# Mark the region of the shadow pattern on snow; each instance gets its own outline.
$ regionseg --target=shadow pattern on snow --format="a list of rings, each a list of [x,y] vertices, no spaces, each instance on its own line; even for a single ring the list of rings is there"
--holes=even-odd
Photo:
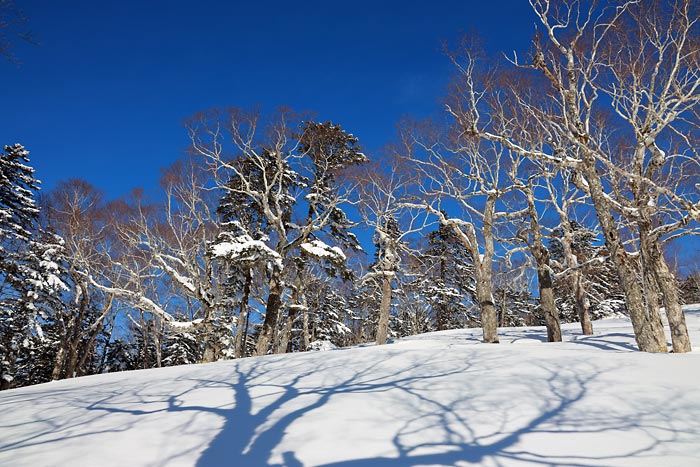
[[[42,444],[50,446],[72,437],[87,437],[96,433],[123,433],[138,427],[152,415],[191,414],[179,427],[164,423],[176,444],[179,436],[198,429],[198,418],[209,414],[223,422],[219,429],[203,423],[202,443],[158,459],[157,466],[198,456],[197,466],[241,465],[302,467],[310,450],[301,443],[285,443],[285,436],[306,432],[311,415],[332,423],[366,423],[337,417],[332,403],[344,398],[368,395],[388,410],[376,415],[386,425],[384,430],[366,430],[365,437],[381,437],[385,442],[381,454],[358,447],[364,441],[356,434],[347,441],[358,445],[357,450],[315,455],[313,464],[328,467],[394,467],[413,465],[502,465],[516,461],[525,465],[614,465],[615,460],[630,458],[643,462],[658,458],[661,445],[691,443],[700,437],[700,396],[668,393],[661,399],[659,391],[646,393],[642,390],[632,398],[606,390],[612,401],[605,407],[594,406],[586,396],[605,388],[599,379],[616,370],[611,366],[603,368],[584,361],[560,361],[526,362],[516,366],[500,352],[464,350],[455,355],[428,343],[425,349],[413,350],[397,346],[363,349],[360,361],[356,352],[329,352],[322,357],[301,354],[250,359],[203,366],[172,379],[172,388],[157,380],[120,388],[109,385],[95,387],[94,397],[84,400],[68,391],[35,391],[18,399],[26,401],[47,397],[88,414],[69,421],[40,416],[33,422],[42,422],[47,428],[21,439],[0,446],[0,452]],[[573,436],[574,440],[615,436],[621,433],[635,436],[634,447],[583,450],[544,444],[558,440],[557,436]],[[108,422],[114,414],[122,414],[118,425]],[[339,439],[324,448],[332,451]],[[372,364],[366,363],[368,354],[376,359]]]

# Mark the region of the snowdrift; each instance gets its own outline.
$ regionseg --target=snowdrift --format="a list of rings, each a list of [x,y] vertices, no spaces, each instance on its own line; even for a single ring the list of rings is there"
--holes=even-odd
[[[581,336],[576,324],[565,325],[565,343],[545,344],[545,328],[502,328],[500,346],[479,343],[479,329],[432,333],[403,339],[382,347],[371,346],[86,377],[0,392],[0,466],[305,466],[370,467],[428,465],[530,466],[549,465],[594,466],[700,466],[700,351],[682,355],[643,354],[634,350],[631,326],[627,319],[595,321],[595,336]],[[686,311],[694,347],[700,350],[700,305]]]

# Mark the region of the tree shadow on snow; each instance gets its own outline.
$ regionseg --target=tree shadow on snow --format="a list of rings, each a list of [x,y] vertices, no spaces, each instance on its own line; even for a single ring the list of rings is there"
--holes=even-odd
[[[682,401],[680,395],[661,401],[652,397],[635,401],[617,401],[626,408],[618,412],[585,406],[578,408],[598,378],[607,371],[586,363],[572,362],[569,366],[532,364],[538,376],[513,382],[512,377],[499,381],[496,388],[488,388],[490,372],[504,364],[495,356],[488,357],[477,352],[471,353],[469,361],[443,365],[448,356],[438,351],[423,361],[411,360],[397,351],[377,354],[383,359],[363,368],[347,358],[329,358],[324,361],[288,357],[271,357],[240,362],[226,379],[221,377],[192,379],[192,390],[219,388],[232,392],[233,405],[218,407],[187,404],[185,393],[168,397],[166,411],[216,414],[225,422],[198,459],[197,466],[242,465],[303,467],[303,455],[290,451],[276,453],[294,423],[318,410],[328,419],[335,415],[323,409],[332,399],[353,394],[377,394],[401,422],[395,434],[384,434],[394,454],[359,459],[364,449],[359,445],[354,452],[355,458],[327,463],[323,467],[401,467],[411,465],[501,464],[515,461],[532,465],[568,465],[572,466],[611,465],[617,459],[633,458],[642,460],[662,443],[676,440],[699,423],[686,419],[682,430],[676,427],[671,400]],[[621,452],[614,445],[611,452],[575,455],[570,451],[523,448],[523,441],[533,436],[549,436],[550,442],[560,435],[592,436],[614,436],[622,432],[637,434],[639,443]],[[522,413],[521,400],[512,402],[513,384],[524,393],[530,393],[532,406]],[[471,373],[474,378],[458,380],[463,386],[446,391],[440,389],[442,383],[454,384],[450,377]],[[123,408],[111,408],[95,404],[90,409],[123,412]],[[680,413],[689,409],[681,405],[676,409]]]
[[[646,455],[656,455],[660,443],[694,441],[700,436],[700,411],[681,394],[669,394],[661,401],[658,392],[631,400],[622,396],[614,402],[622,408],[618,411],[593,407],[585,397],[592,391],[602,390],[598,379],[613,368],[599,368],[587,362],[573,361],[565,365],[530,362],[526,366],[508,371],[512,362],[501,360],[502,354],[467,351],[455,356],[438,349],[426,356],[426,352],[369,348],[362,352],[376,352],[376,363],[363,366],[351,352],[330,352],[322,358],[301,354],[269,357],[208,365],[170,381],[173,387],[157,380],[127,391],[110,388],[90,401],[61,399],[62,403],[86,410],[92,416],[71,420],[42,420],[49,428],[1,449],[12,449],[104,432],[120,433],[136,427],[151,416],[192,415],[167,419],[163,426],[173,433],[173,444],[189,430],[203,430],[200,443],[158,460],[158,466],[198,456],[197,466],[273,466],[304,467],[304,452],[283,451],[286,446],[301,444],[284,442],[285,436],[300,434],[292,426],[306,417],[319,416],[326,421],[336,416],[328,404],[351,395],[371,394],[389,409],[391,416],[386,430],[367,430],[366,436],[384,442],[393,453],[377,456],[359,446],[334,457],[326,455],[324,467],[399,467],[416,465],[501,464],[515,461],[524,465],[612,465],[615,460],[630,457],[644,461]],[[560,435],[613,437],[621,433],[640,437],[634,448],[622,452],[613,445],[610,452],[592,451],[590,455],[574,455],[561,446],[552,451],[527,441],[544,435],[550,443]],[[212,415],[224,424],[218,430],[210,424],[197,425],[199,417]],[[116,427],[105,418],[114,414],[126,414]],[[387,412],[376,416],[385,421]],[[172,426],[172,419],[177,419],[180,426]],[[361,443],[350,436],[348,443]],[[338,424],[355,422],[337,419]],[[173,395],[173,388],[183,388]]]

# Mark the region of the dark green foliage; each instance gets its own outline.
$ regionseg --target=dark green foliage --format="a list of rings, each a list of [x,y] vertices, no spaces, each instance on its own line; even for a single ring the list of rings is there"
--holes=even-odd
[[[580,270],[584,277],[584,285],[589,306],[589,311],[592,320],[627,312],[624,303],[624,294],[620,285],[618,276],[605,248],[596,244],[599,240],[596,232],[583,226],[574,220],[570,220],[574,230],[573,251],[580,265]],[[578,322],[578,316],[575,306],[573,285],[570,275],[565,274],[554,280],[554,289],[555,299],[562,322]],[[561,243],[562,231],[558,230],[550,237],[549,248],[552,259],[558,264],[564,265],[565,261],[563,247]]]
[[[416,265],[419,269],[415,274],[421,278],[418,287],[430,307],[435,328],[439,330],[455,329],[479,325],[475,313],[475,283],[472,259],[451,228],[440,224],[438,229],[427,234],[427,247],[420,257],[420,262]]]
[[[137,357],[135,354],[135,347],[132,342],[129,342],[123,339],[117,339],[107,344],[105,362],[103,370],[105,372],[127,371],[139,368],[137,362]]]
[[[695,272],[689,275],[684,279],[679,282],[679,293],[684,304],[695,304],[700,303],[700,273]]]
[[[30,245],[39,212],[35,200],[35,194],[38,189],[38,183],[34,178],[34,171],[28,164],[28,153],[23,146],[17,144],[13,146],[5,146],[4,151],[0,156],[0,389],[23,384],[20,380],[15,381],[15,374],[19,361],[31,354],[31,347],[38,333],[37,315],[28,308],[27,293],[25,282],[27,275],[33,272],[29,265]]]
[[[197,334],[190,332],[169,332],[165,338],[163,348],[163,366],[170,366],[197,363],[201,354],[200,344]]]

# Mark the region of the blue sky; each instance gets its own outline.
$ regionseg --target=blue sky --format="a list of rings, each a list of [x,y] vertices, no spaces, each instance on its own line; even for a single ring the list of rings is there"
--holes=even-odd
[[[2,85],[0,89],[4,111],[0,115],[0,139],[3,144],[22,142],[31,152],[31,160],[45,189],[51,189],[58,181],[79,176],[116,198],[137,186],[155,191],[160,169],[182,155],[187,143],[181,121],[195,112],[215,106],[258,106],[270,110],[280,105],[316,112],[320,120],[333,120],[360,138],[370,157],[394,136],[396,122],[405,114],[420,116],[435,112],[452,68],[440,51],[442,40],[455,41],[462,32],[476,31],[493,51],[525,48],[534,25],[526,0],[485,2],[457,1],[252,2],[215,1],[61,1],[16,1],[23,8],[39,45],[15,44],[20,67],[1,61]]]

